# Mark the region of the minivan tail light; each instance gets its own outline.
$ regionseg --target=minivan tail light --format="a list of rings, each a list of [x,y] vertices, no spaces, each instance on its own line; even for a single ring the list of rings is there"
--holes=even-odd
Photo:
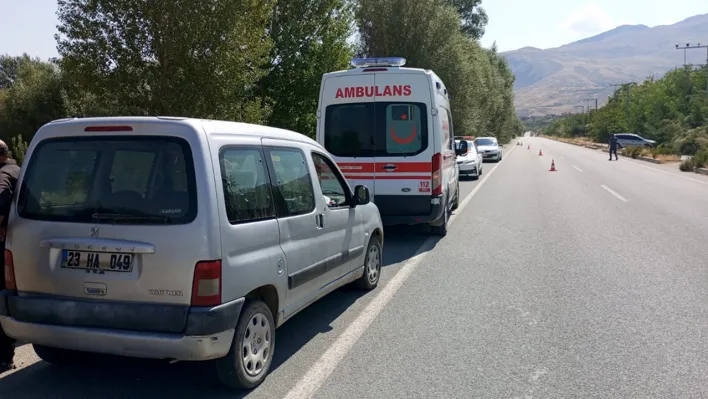
[[[84,129],[85,132],[114,132],[133,131],[133,128],[130,126],[89,126]]]
[[[221,304],[221,295],[222,283],[221,279],[222,273],[222,265],[219,259],[214,261],[206,261],[198,262],[195,267],[192,291],[191,306],[215,306]]]
[[[384,72],[389,70],[386,68],[367,68],[362,71],[364,72]]]
[[[432,157],[432,196],[438,196],[442,195],[442,153],[435,153]]]
[[[14,263],[12,254],[10,250],[5,250],[4,255],[4,270],[5,288],[8,290],[17,290],[14,268]]]

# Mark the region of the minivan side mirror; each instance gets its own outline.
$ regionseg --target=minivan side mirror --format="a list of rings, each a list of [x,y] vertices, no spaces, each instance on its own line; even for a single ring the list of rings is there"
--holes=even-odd
[[[370,194],[369,190],[366,186],[362,185],[357,185],[354,190],[354,195],[352,203],[352,207],[359,205],[367,205],[370,201]]]
[[[460,156],[466,154],[468,150],[468,145],[467,141],[463,140],[461,140],[456,148],[456,155]]]

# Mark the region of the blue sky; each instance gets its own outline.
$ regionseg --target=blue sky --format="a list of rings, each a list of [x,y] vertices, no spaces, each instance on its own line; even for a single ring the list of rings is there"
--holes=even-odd
[[[593,1],[577,0],[573,1],[557,0],[483,0],[483,5],[490,18],[482,44],[489,47],[495,40],[501,52],[527,46],[545,48],[554,47],[602,32],[624,24],[644,24],[650,26],[670,24],[680,21],[691,16],[708,12],[708,0],[676,0],[672,1],[646,0],[597,0]],[[25,52],[45,59],[56,55],[54,36],[56,23],[56,0],[0,0],[0,54],[18,55]]]

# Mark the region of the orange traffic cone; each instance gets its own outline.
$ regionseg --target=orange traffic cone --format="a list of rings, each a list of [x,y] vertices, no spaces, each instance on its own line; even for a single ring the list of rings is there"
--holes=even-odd
[[[554,172],[558,170],[555,167],[554,160],[552,160],[552,162],[551,167],[549,171]]]
[[[539,150],[539,154],[537,155],[542,156],[543,156],[542,150],[540,148]]]

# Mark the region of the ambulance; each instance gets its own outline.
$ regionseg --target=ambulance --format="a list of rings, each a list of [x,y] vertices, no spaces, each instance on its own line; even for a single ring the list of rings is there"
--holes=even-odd
[[[373,202],[378,206],[384,225],[430,224],[433,235],[446,235],[450,213],[460,202],[457,155],[467,152],[467,148],[456,148],[448,91],[442,81],[433,71],[404,67],[406,60],[400,57],[353,59],[351,69],[323,74],[317,113],[317,141],[329,151],[351,185],[364,185],[369,188]]]

